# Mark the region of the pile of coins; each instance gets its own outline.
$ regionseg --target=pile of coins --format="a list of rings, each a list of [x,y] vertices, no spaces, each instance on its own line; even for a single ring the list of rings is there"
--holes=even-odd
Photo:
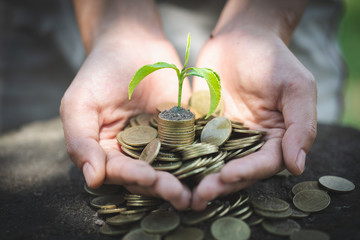
[[[87,192],[95,197],[90,201],[90,205],[97,210],[98,217],[105,220],[99,230],[103,235],[122,236],[126,240],[140,239],[144,240],[151,239],[163,239],[167,240],[176,239],[206,239],[211,238],[224,240],[231,239],[249,239],[251,235],[251,228],[261,225],[266,232],[279,236],[288,236],[291,240],[316,239],[328,240],[331,236],[321,231],[310,229],[304,229],[293,219],[306,218],[313,212],[318,212],[330,205],[330,197],[326,191],[333,193],[343,193],[353,191],[355,187],[353,183],[343,178],[335,176],[323,176],[317,181],[307,181],[296,184],[290,191],[289,196],[292,200],[294,207],[286,201],[278,198],[266,195],[249,193],[249,195],[240,192],[221,198],[216,199],[209,204],[205,210],[197,212],[191,210],[177,211],[168,203],[156,198],[131,194],[120,186],[112,185],[104,185],[97,189],[91,189],[85,184],[84,188]]]
[[[212,173],[219,172],[225,163],[233,159],[245,156],[254,152],[261,148],[264,143],[262,139],[265,134],[263,131],[250,130],[241,123],[229,120],[223,117],[211,117],[208,119],[203,118],[196,120],[194,129],[196,130],[191,136],[195,138],[190,145],[187,141],[181,141],[189,138],[188,132],[180,132],[175,130],[178,123],[174,122],[174,127],[171,131],[166,127],[166,131],[160,132],[161,120],[156,116],[141,114],[130,119],[130,124],[122,131],[117,134],[117,139],[123,152],[133,158],[145,161],[152,165],[155,170],[167,171],[171,173],[179,179],[190,185],[194,185],[198,183],[206,176]],[[141,119],[148,119],[148,121],[138,121],[139,117]],[[169,140],[171,136],[177,136],[173,140]],[[141,154],[146,155],[146,158],[140,156]],[[149,149],[144,150],[147,144]],[[160,128],[156,132],[156,126]],[[169,127],[169,123],[165,126]],[[161,141],[156,138],[159,137]]]

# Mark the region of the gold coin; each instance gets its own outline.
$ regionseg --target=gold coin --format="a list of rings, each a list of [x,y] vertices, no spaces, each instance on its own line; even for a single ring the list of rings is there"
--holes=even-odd
[[[330,191],[343,193],[352,191],[355,189],[355,185],[350,181],[344,178],[336,176],[323,176],[319,178],[319,182],[321,186]]]
[[[154,206],[149,206],[147,207],[137,208],[125,210],[125,211],[120,212],[121,215],[131,215],[140,213],[144,213],[154,210]]]
[[[254,210],[256,214],[265,218],[276,219],[282,219],[290,217],[292,213],[292,210],[289,208],[286,210],[279,212],[271,211],[267,210],[263,210],[255,208],[254,209]]]
[[[121,131],[117,134],[116,138],[119,144],[122,146],[126,147],[128,149],[136,151],[141,151],[145,148],[143,146],[141,147],[136,147],[126,144],[122,139],[122,137],[123,131]]]
[[[268,232],[275,235],[282,236],[289,236],[294,232],[299,231],[301,228],[301,226],[295,221],[291,219],[286,219],[282,220],[266,220],[262,222],[262,227]]]
[[[201,90],[194,93],[192,95],[189,101],[189,105],[192,109],[193,107],[197,113],[198,113],[199,117],[206,116],[209,110],[210,106],[210,95],[209,91],[205,90]],[[225,106],[224,107],[224,103],[221,98],[219,104],[214,112],[214,115],[218,116],[222,116],[224,112]]]
[[[214,204],[213,204],[209,206],[205,209],[206,210],[196,212],[192,212],[185,214],[182,220],[183,224],[188,225],[194,225],[204,221],[211,218],[212,217],[216,214],[218,210],[218,206]]]
[[[294,195],[301,191],[306,190],[316,189],[317,190],[322,190],[319,187],[319,183],[316,181],[303,181],[305,182],[301,182],[293,186],[292,191],[292,192]]]
[[[145,215],[144,211],[143,213],[139,213],[128,215],[123,215],[123,214],[112,217],[106,219],[106,223],[110,225],[117,226],[118,226],[134,222],[141,220]]]
[[[203,142],[210,143],[214,145],[219,146],[223,145],[230,137],[232,130],[231,121],[224,117],[217,117],[208,122],[205,126],[201,134],[201,142]]]
[[[126,210],[126,208],[116,208],[107,209],[101,208],[103,209],[100,209],[96,212],[99,214],[110,214],[119,213]],[[116,207],[116,205],[114,206]]]
[[[234,156],[234,158],[240,158],[248,155],[255,152],[262,147],[265,143],[264,141],[262,142],[261,142],[258,144],[252,147],[247,150],[242,152],[239,154]]]
[[[125,153],[131,157],[132,157],[136,159],[138,159],[140,157],[141,153],[142,152],[132,150],[125,147],[126,146],[121,146],[121,150],[125,152]]]
[[[160,212],[155,212],[150,214],[141,220],[141,227],[145,232],[153,234],[164,234],[169,232],[173,230],[178,227],[180,223],[180,219],[178,215],[174,212],[166,211],[158,211]]]
[[[300,209],[301,211],[308,212],[317,212],[322,210],[328,207],[330,203],[330,197],[325,191],[312,189],[314,190],[304,190],[296,194],[293,199],[293,202],[296,208]]]
[[[130,117],[129,123],[131,127],[138,126],[139,125],[136,120],[136,117],[132,117],[131,119]]]
[[[154,161],[158,154],[160,150],[161,144],[160,140],[157,138],[155,138],[146,146],[142,152],[139,157],[139,161],[140,160],[147,162],[148,164],[152,164],[153,160]]]
[[[122,204],[125,201],[123,195],[109,195],[105,196],[100,196],[95,198],[90,201],[90,204],[92,207],[99,208],[106,206],[111,206],[113,205],[118,206]]]
[[[133,146],[145,146],[157,136],[157,130],[149,126],[136,126],[127,129],[123,131],[122,136],[121,136],[123,141],[127,144]]]
[[[161,240],[161,235],[149,234],[144,231],[141,229],[137,229],[133,230],[127,234],[121,239],[125,240]]]
[[[165,236],[164,240],[182,240],[186,239],[193,240],[203,240],[204,238],[204,233],[201,229],[192,227],[187,227],[183,228],[179,228],[174,231],[171,232]]]
[[[99,187],[95,189],[88,187],[86,183],[84,185],[84,190],[88,193],[94,196],[101,196],[114,194],[120,191],[121,187],[121,186],[118,185],[104,184]]]
[[[114,226],[109,225],[105,223],[104,225],[99,228],[99,232],[104,235],[111,236],[117,236],[125,234],[129,231],[128,228],[122,228]]]
[[[193,170],[183,174],[177,176],[178,179],[184,179],[199,173],[204,171],[205,169],[206,171],[206,167],[200,167],[202,168],[197,168]]]
[[[259,195],[251,200],[252,205],[256,208],[262,210],[270,211],[275,212],[281,212],[286,210],[289,209],[289,204],[285,201],[281,199],[274,197]]]
[[[237,219],[233,217],[222,217],[224,218],[217,219],[211,226],[211,233],[213,237],[217,240],[226,240],[231,239],[246,240],[250,238],[251,232],[251,231],[248,225],[243,221],[239,219]]]
[[[154,162],[152,165],[152,166],[155,170],[166,171],[173,170],[177,169],[181,167],[182,163],[183,162],[180,161],[176,162],[164,162],[166,163],[158,162]]]
[[[153,117],[153,115],[151,114],[140,114],[136,116],[136,121],[139,125],[144,126],[150,126],[150,119],[154,118]]]

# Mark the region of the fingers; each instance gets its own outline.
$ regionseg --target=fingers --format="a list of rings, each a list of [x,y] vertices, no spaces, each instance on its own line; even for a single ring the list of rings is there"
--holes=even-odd
[[[108,156],[106,167],[106,182],[108,183],[122,185],[130,185],[149,186],[153,185],[156,180],[156,173],[154,169],[148,164],[142,161],[135,160],[122,154],[119,150],[109,149],[107,151],[107,158]]]
[[[232,183],[240,181],[248,181],[257,180],[269,177],[280,171],[283,167],[282,159],[281,146],[281,138],[272,138],[267,140],[260,150],[256,152],[242,158],[230,161],[223,167],[220,173],[220,177],[223,182],[228,183]]]
[[[86,181],[89,187],[95,188],[101,185],[105,176],[105,161],[106,157],[105,153],[97,141],[98,135],[98,129],[97,112],[92,110],[92,108],[88,106],[80,106],[76,104],[76,99],[69,99],[68,97],[64,97],[61,104],[60,113],[62,119],[67,149],[70,157],[77,167],[82,170]]]
[[[287,169],[294,174],[297,175],[301,174],[304,170],[305,161],[306,155],[310,149],[315,139],[317,130],[316,101],[316,85],[311,75],[308,78],[302,79],[302,82],[296,85],[290,87],[285,91],[282,99],[283,105],[283,112],[286,129],[283,139],[282,144],[284,160]]]
[[[199,211],[205,209],[209,201],[215,199],[216,197],[226,195],[238,191],[251,185],[257,181],[244,181],[232,183],[225,183],[221,180],[220,173],[215,173],[217,174],[212,174],[204,178],[200,183],[193,191],[193,196],[191,204],[191,208]]]
[[[161,171],[156,171],[156,180],[153,185],[146,187],[142,187],[138,185],[134,185],[126,186],[128,190],[134,193],[139,194],[150,195],[155,197],[159,197],[170,202],[175,208],[179,210],[183,210],[189,207],[191,198],[191,193],[189,189],[185,186],[179,182],[179,180],[169,173]]]

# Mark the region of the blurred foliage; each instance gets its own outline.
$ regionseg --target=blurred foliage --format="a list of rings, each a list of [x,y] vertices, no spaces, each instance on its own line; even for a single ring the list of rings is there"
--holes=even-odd
[[[348,70],[348,75],[347,84],[345,90],[345,110],[342,122],[345,125],[351,126],[360,129],[360,45],[360,0],[345,0],[345,11],[344,16],[341,22],[339,34],[339,39],[342,50],[347,64]]]

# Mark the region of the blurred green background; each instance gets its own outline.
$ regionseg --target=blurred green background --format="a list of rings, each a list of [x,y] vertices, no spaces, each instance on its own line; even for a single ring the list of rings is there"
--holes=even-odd
[[[360,130],[360,45],[360,0],[345,0],[345,14],[342,20],[339,33],[339,39],[347,65],[348,69],[348,73],[347,82],[345,89],[345,110],[342,122],[345,125],[354,127]]]

